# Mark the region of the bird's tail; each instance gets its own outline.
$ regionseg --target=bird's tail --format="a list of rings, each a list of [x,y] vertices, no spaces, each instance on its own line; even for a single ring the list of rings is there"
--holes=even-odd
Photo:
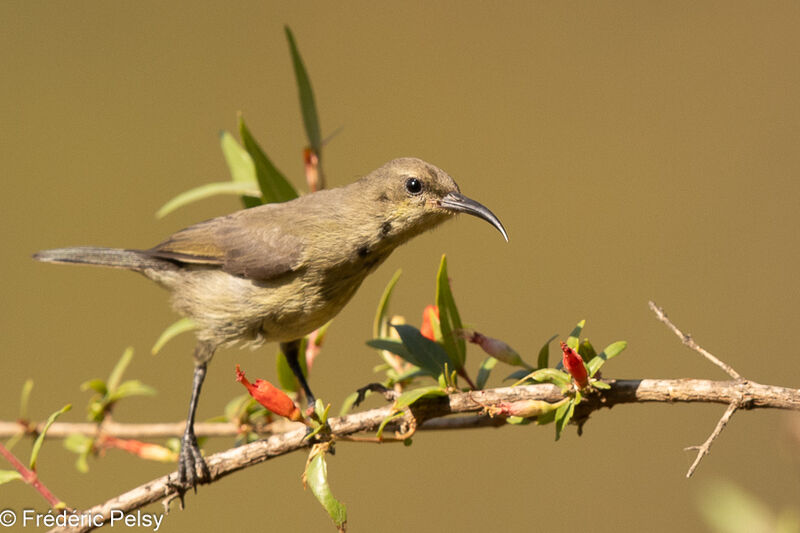
[[[38,261],[56,263],[84,264],[128,269],[138,271],[149,269],[159,269],[174,268],[174,264],[168,261],[150,256],[144,251],[95,247],[71,247],[40,251],[34,254],[33,258]]]

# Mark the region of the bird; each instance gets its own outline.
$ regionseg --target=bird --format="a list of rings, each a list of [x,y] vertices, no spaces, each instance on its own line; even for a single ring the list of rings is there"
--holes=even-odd
[[[441,169],[418,158],[406,157],[390,161],[356,181],[342,187],[320,190],[283,203],[270,203],[238,211],[189,226],[149,249],[126,249],[80,246],[39,251],[33,257],[40,262],[94,265],[136,271],[170,291],[173,309],[194,321],[196,338],[191,398],[178,461],[178,480],[181,487],[194,487],[210,479],[209,470],[198,447],[194,429],[194,419],[208,365],[217,348],[235,344],[256,345],[277,340],[310,405],[316,401],[298,362],[300,339],[331,320],[352,297],[366,276],[376,269],[400,245],[462,212],[475,216],[494,226],[508,242],[508,235],[501,221],[485,206],[461,194],[458,184]]]

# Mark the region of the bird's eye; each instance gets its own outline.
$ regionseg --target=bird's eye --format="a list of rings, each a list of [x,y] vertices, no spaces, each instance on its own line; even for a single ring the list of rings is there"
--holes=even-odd
[[[415,178],[408,178],[405,183],[405,187],[408,193],[415,195],[421,193],[423,187],[422,183],[419,179]]]

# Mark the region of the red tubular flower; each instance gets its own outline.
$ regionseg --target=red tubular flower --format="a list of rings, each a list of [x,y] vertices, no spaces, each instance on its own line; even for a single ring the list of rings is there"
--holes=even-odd
[[[420,331],[423,336],[435,341],[434,319],[438,324],[439,320],[439,311],[437,306],[433,305],[427,305],[423,312],[423,319]]]
[[[298,421],[302,419],[302,415],[300,410],[294,403],[288,395],[267,381],[258,379],[252,385],[247,379],[237,363],[236,367],[237,381],[247,388],[249,394],[261,404],[272,412],[293,421]]]
[[[102,447],[107,448],[117,448],[138,456],[145,459],[163,462],[174,462],[177,458],[176,454],[167,448],[156,444],[148,443],[132,439],[121,439],[108,435],[102,435],[99,442]]]
[[[588,372],[581,356],[563,342],[560,343],[563,354],[563,363],[564,367],[569,373],[580,389],[586,388],[589,384]]]

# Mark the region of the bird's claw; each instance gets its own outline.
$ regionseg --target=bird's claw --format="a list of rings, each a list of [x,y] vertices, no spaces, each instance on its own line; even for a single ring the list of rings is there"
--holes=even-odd
[[[195,435],[191,433],[185,433],[182,439],[181,449],[178,461],[178,482],[186,490],[191,487],[196,492],[197,484],[209,481],[210,477],[210,473],[207,465],[198,446]]]

